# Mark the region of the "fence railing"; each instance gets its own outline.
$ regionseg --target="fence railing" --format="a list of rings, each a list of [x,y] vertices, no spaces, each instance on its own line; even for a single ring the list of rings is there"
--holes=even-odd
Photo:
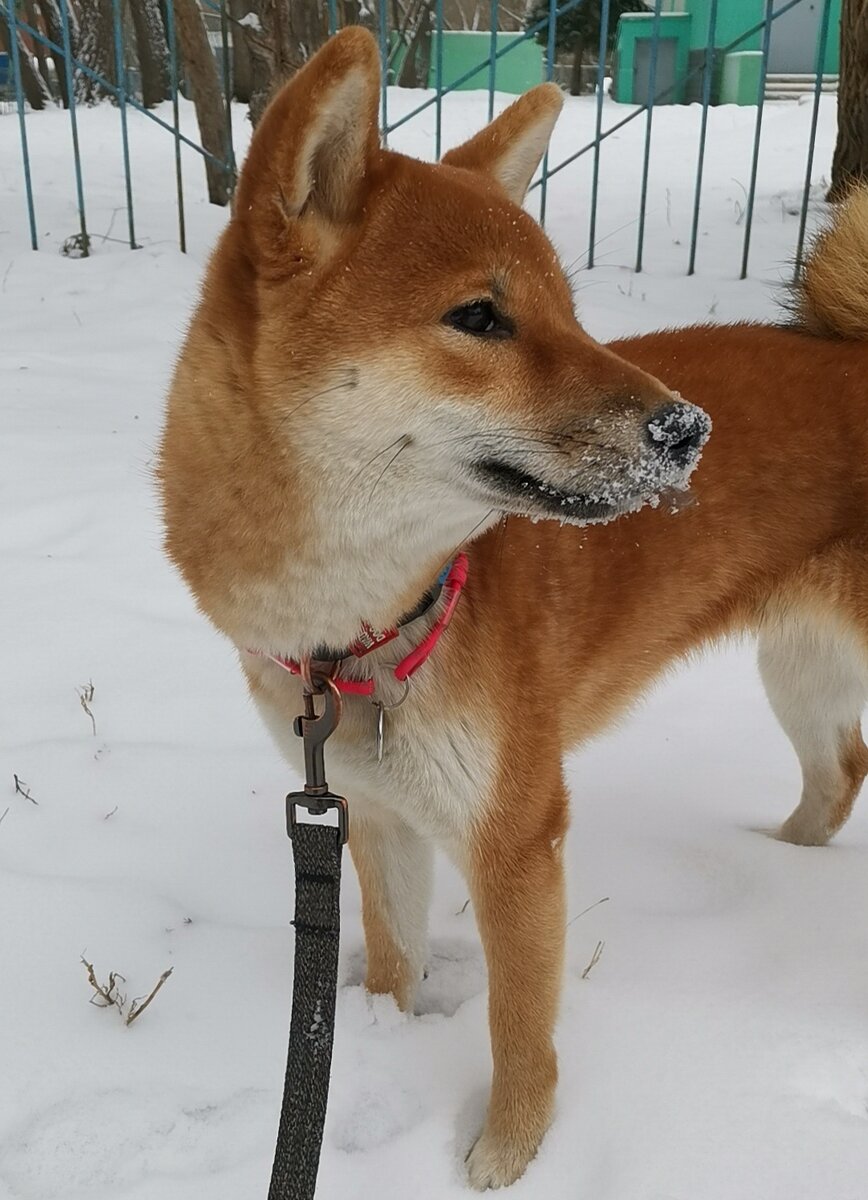
[[[69,0],[58,0],[62,31],[59,43],[18,15],[15,0],[0,0],[0,20],[8,27],[13,103],[17,110],[22,170],[31,245],[35,251],[39,244],[28,138],[41,136],[37,116],[28,118],[22,72],[20,36],[50,52],[64,67],[79,230],[68,249],[83,256],[90,252],[86,191],[80,148],[75,81],[80,74],[96,83],[118,106],[129,246],[136,249],[135,190],[130,158],[128,109],[134,110],[174,139],[178,239],[182,252],[188,248],[181,147],[190,149],[224,175],[231,193],[236,174],[232,121],[230,54],[234,21],[224,0],[200,0],[202,8],[220,19],[219,59],[223,88],[223,149],[219,157],[182,131],[180,119],[181,68],[173,0],[165,0],[172,111],[172,121],[142,103],[128,88],[122,0],[112,0],[116,83],[72,53]],[[687,81],[696,86],[701,111],[695,159],[687,274],[695,273],[713,83],[720,58],[761,34],[761,61],[741,252],[740,279],[748,274],[757,190],[772,26],[791,10],[816,0],[765,0],[763,19],[744,29],[724,46],[715,46],[719,17],[728,0],[709,0],[705,54],[682,80],[657,87],[664,0],[648,0],[652,26],[646,102],[632,105],[623,116],[605,128],[608,35],[613,0],[601,0],[595,83],[595,135],[554,163],[548,154],[532,187],[538,194],[540,220],[545,223],[550,186],[565,169],[586,155],[592,155],[586,268],[595,267],[602,145],[632,122],[645,121],[637,214],[634,271],[643,270],[647,230],[648,183],[654,144],[652,134],[655,109]],[[550,80],[555,73],[558,23],[590,0],[549,0],[548,12],[499,48],[500,0],[490,0],[487,54],[447,84],[444,72],[444,0],[429,0],[433,5],[434,93],[390,121],[389,71],[394,59],[395,30],[390,27],[388,3],[379,0],[375,19],[383,66],[381,121],[384,140],[431,109],[434,113],[433,157],[440,158],[443,138],[443,100],[482,72],[487,75],[488,117],[494,113],[498,64],[530,39],[544,40],[542,76]],[[820,104],[833,0],[823,0],[814,60],[816,73],[794,258],[798,276],[804,248]],[[327,0],[329,34],[339,27],[337,0]]]

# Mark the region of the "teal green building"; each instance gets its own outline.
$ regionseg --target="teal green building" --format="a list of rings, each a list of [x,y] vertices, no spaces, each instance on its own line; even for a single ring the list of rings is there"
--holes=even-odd
[[[663,0],[654,90],[658,103],[688,102],[700,99],[703,67],[709,45],[714,48],[713,102],[756,103],[759,95],[766,0],[692,0]],[[816,76],[821,27],[828,11],[826,46],[820,74],[837,77],[839,60],[839,35],[841,0],[801,0],[772,21],[769,45],[768,85],[780,95],[812,89]],[[654,13],[624,15],[619,22],[612,93],[615,99],[633,103],[645,103],[649,99],[652,35],[655,23]]]

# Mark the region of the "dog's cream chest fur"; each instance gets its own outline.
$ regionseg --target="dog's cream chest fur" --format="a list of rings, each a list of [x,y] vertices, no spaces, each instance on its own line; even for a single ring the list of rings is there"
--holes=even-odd
[[[452,706],[446,704],[434,659],[413,679],[406,703],[385,714],[384,761],[377,763],[376,731],[377,710],[365,697],[345,697],[341,724],[326,746],[326,773],[330,787],[354,804],[379,805],[397,813],[419,833],[439,843],[456,860],[461,860],[473,826],[481,817],[490,798],[494,773],[493,750],[482,722],[475,723],[470,715],[443,717]],[[303,710],[301,683],[274,663],[245,656],[245,666],[257,705],[281,752],[303,774],[302,743],[292,729],[292,718]]]

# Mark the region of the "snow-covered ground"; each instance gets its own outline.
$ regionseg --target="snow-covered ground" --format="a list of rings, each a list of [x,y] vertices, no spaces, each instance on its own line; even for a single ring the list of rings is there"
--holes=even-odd
[[[77,229],[66,116],[57,111],[28,117],[42,251],[29,251],[14,115],[0,115],[0,615],[3,700],[0,711],[0,1191],[1,1200],[254,1200],[265,1195],[282,1080],[291,981],[290,852],[283,830],[283,793],[296,783],[253,715],[231,649],[210,630],[163,559],[151,470],[167,378],[213,241],[226,215],[204,203],[200,163],[184,151],[190,254],[177,251],[172,138],[131,115],[138,253],[124,249],[125,221],[117,113],[108,106],[80,114],[93,258],[68,260],[57,249]],[[559,1034],[561,1081],[557,1118],[538,1158],[511,1195],[538,1200],[867,1200],[868,1172],[868,807],[861,808],[831,849],[797,849],[760,835],[793,807],[800,787],[796,760],[766,707],[748,646],[719,652],[669,678],[630,720],[571,762],[570,914],[567,978]],[[443,1200],[466,1196],[462,1160],[482,1116],[489,1073],[483,961],[461,878],[441,863],[433,908],[431,971],[414,1018],[363,994],[359,897],[351,869],[344,888],[343,980],[319,1196],[326,1200]],[[793,253],[810,112],[806,104],[767,107],[750,281],[737,282],[754,110],[712,110],[697,276],[685,278],[699,110],[678,107],[656,111],[644,274],[632,274],[644,126],[637,121],[603,146],[597,270],[578,277],[581,312],[592,333],[606,337],[682,321],[771,317],[774,289]],[[589,157],[551,182],[548,226],[566,261],[580,265],[587,245]],[[175,971],[142,1019],[127,1029],[116,1012],[91,1007],[82,954],[101,977],[120,971],[128,997],[144,995],[167,967]],[[484,120],[485,97],[465,93],[445,103],[445,144],[454,143]],[[554,162],[589,137],[594,105],[570,100],[555,139]],[[432,109],[394,135],[397,148],[430,154]],[[828,169],[834,134],[834,100],[822,109],[815,179]],[[79,698],[92,681],[92,723]],[[392,93],[392,118],[411,98]],[[607,104],[606,127],[625,110]],[[603,955],[583,980],[598,941]]]

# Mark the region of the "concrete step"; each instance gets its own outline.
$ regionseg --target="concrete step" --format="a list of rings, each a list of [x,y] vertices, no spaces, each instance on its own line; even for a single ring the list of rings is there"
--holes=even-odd
[[[813,95],[816,84],[816,76],[809,74],[792,74],[770,74],[766,76],[765,100],[798,100],[804,96]],[[838,75],[824,74],[821,83],[821,93],[826,94],[836,94],[838,87]]]
[[[766,80],[773,81],[784,82],[797,84],[806,83],[813,85],[816,77],[813,73],[797,74],[799,73],[769,73]],[[838,74],[823,74],[823,81],[837,84],[839,79]]]

